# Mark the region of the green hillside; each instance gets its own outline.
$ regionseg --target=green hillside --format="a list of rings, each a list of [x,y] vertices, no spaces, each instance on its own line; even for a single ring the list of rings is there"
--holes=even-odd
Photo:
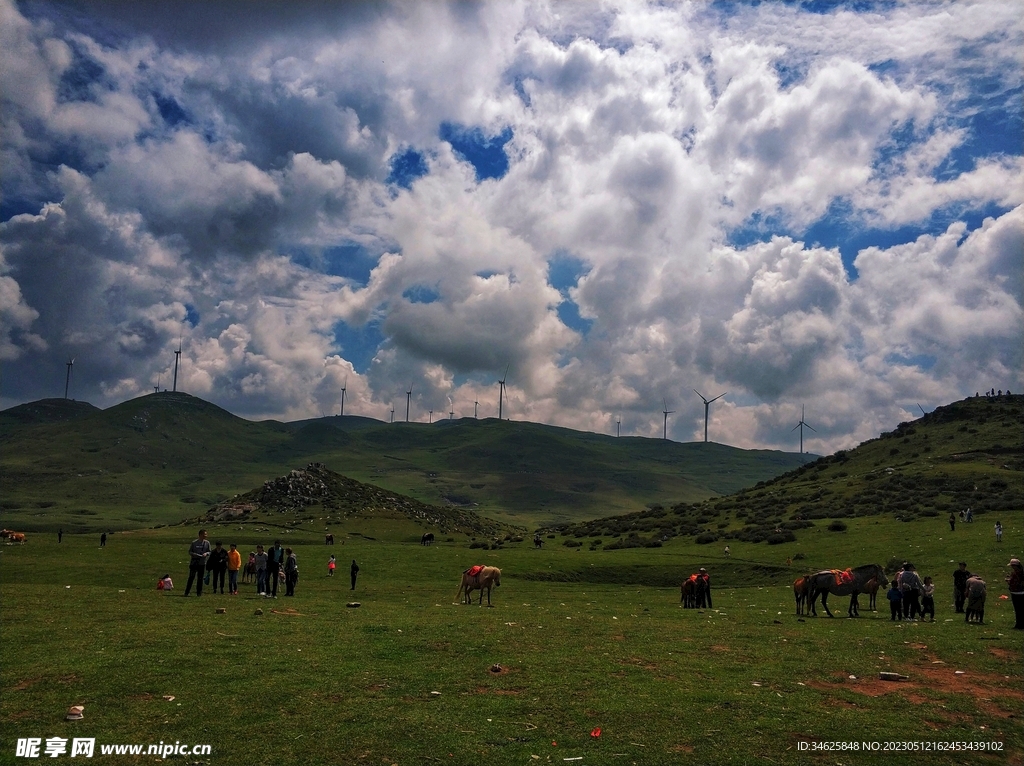
[[[975,518],[990,526],[1001,517],[1019,516],[1024,507],[1024,396],[973,398],[949,404],[850,450],[823,457],[777,477],[758,482],[728,497],[681,504],[557,527],[572,547],[585,538],[611,536],[610,545],[625,547],[655,546],[675,536],[693,536],[698,543],[741,541],[774,544],[793,542],[802,530],[819,525],[840,535],[845,529],[847,518],[884,515],[902,523],[929,517],[942,524],[949,514],[972,508]]]
[[[451,505],[521,526],[564,523],[637,510],[656,503],[696,502],[729,493],[771,478],[805,462],[808,456],[774,451],[748,451],[716,444],[684,444],[656,439],[616,438],[530,423],[467,419],[432,424],[386,424],[362,417],[332,417],[294,423],[250,422],[188,394],[164,392],[138,398],[104,410],[65,400],[46,400],[0,412],[0,504],[6,525],[31,530],[125,528],[171,523],[198,515],[211,506],[311,462],[319,462],[345,476],[409,496],[427,505]]]

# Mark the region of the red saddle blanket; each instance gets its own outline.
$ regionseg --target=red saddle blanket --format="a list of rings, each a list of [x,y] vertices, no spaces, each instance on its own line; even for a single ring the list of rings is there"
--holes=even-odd
[[[464,572],[468,575],[474,577],[479,574],[484,567],[483,565],[475,565]]]
[[[854,579],[851,571],[848,569],[843,571],[837,570],[831,570],[835,577],[837,586],[851,583]]]

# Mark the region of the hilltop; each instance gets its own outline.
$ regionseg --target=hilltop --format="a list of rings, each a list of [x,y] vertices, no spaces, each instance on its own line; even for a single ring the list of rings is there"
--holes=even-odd
[[[219,504],[207,512],[205,520],[210,522],[243,520],[256,514],[277,515],[285,514],[293,518],[311,517],[314,512],[326,514],[327,519],[340,520],[360,516],[370,516],[378,518],[408,518],[428,530],[438,530],[444,534],[455,533],[490,536],[522,534],[525,530],[483,518],[471,511],[425,505],[413,499],[353,480],[330,470],[321,463],[311,463],[303,469],[293,469],[287,475],[268,480],[261,486]]]
[[[844,518],[883,515],[905,523],[920,517],[939,517],[971,508],[975,516],[1018,513],[1024,508],[1024,395],[971,398],[940,407],[916,421],[900,423],[895,429],[850,450],[840,451],[730,495],[697,503],[684,503],[556,527],[573,547],[582,538],[612,536],[614,547],[655,547],[675,536],[693,536],[698,543],[737,540],[775,544],[794,541],[799,531],[830,520],[826,528],[839,534],[846,529]]]
[[[182,393],[164,392],[143,396],[104,410],[65,400],[46,400],[0,412],[0,505],[8,525],[32,530],[64,528],[70,531],[148,526],[196,517],[197,506],[208,508],[310,461],[336,467],[350,479],[408,496],[426,505],[459,508],[521,526],[564,523],[642,509],[647,505],[699,501],[728,494],[783,473],[811,459],[808,455],[631,437],[618,438],[531,423],[468,418],[438,423],[384,423],[356,416],[330,417],[292,423],[247,421],[202,399]]]

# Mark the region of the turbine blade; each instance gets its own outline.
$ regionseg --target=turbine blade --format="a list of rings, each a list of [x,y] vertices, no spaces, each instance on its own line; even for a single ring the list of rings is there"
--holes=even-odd
[[[708,404],[709,403],[713,402],[721,398],[727,394],[729,392],[724,392],[718,396],[713,399],[709,400]]]
[[[815,429],[807,424],[805,423],[803,424],[809,429],[816,432],[816,429]]]

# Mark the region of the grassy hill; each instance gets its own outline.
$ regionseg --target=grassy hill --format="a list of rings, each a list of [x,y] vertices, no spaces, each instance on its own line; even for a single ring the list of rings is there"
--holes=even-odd
[[[897,428],[848,451],[837,452],[723,498],[676,505],[557,527],[571,547],[584,544],[587,538],[613,537],[610,547],[655,547],[675,536],[693,536],[698,543],[741,541],[780,544],[794,541],[802,531],[819,525],[840,535],[847,527],[846,518],[884,515],[904,523],[920,518],[935,518],[943,523],[949,513],[972,508],[976,519],[990,526],[1001,516],[1019,515],[1024,508],[1024,396],[972,398],[941,407],[913,422],[900,423]]]
[[[0,412],[0,504],[6,525],[31,530],[126,528],[174,523],[308,463],[317,462],[351,478],[409,496],[425,504],[458,506],[507,523],[528,526],[563,523],[641,509],[650,504],[696,501],[729,494],[805,463],[809,456],[775,451],[749,451],[716,444],[684,444],[661,440],[611,437],[530,423],[467,419],[432,424],[386,424],[362,417],[332,417],[287,424],[272,421],[250,422],[188,394],[164,392],[136,398],[105,410],[66,400],[45,400]]]

